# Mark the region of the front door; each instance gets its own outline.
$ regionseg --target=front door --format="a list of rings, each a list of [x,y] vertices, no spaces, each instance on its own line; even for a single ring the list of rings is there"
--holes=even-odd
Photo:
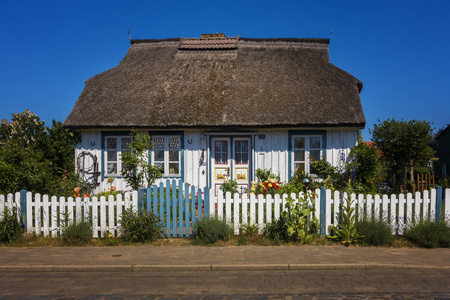
[[[211,139],[212,147],[211,157],[212,175],[212,188],[214,188],[216,197],[222,183],[232,179],[238,183],[238,192],[241,193],[245,192],[249,187],[250,176],[251,146],[251,138],[247,137],[217,137]]]

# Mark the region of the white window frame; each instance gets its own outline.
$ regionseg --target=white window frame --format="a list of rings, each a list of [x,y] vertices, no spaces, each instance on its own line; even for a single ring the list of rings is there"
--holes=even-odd
[[[164,178],[171,177],[181,177],[182,169],[182,161],[181,157],[182,153],[181,145],[182,141],[182,135],[155,135],[151,137],[153,142],[155,138],[164,138],[164,149],[160,149],[154,147],[151,152],[151,164],[155,166],[155,151],[164,151],[164,169],[163,176]],[[170,156],[169,155],[169,151],[175,151],[175,149],[169,149],[169,138],[178,138],[179,140],[178,147],[177,151],[179,152],[178,157],[178,161],[173,161],[169,160]],[[178,174],[170,174],[170,163],[178,163]],[[156,144],[153,145],[156,146]]]
[[[129,138],[133,139],[131,135],[116,135],[112,136],[105,136],[104,139],[104,145],[105,145],[103,150],[104,152],[104,171],[105,177],[122,177],[121,173],[122,169],[122,166],[121,155],[124,150],[122,147],[122,138]],[[111,161],[111,162],[115,162],[117,163],[117,167],[116,174],[112,173],[108,173],[108,161],[109,163],[108,156],[108,151],[112,151],[114,149],[108,149],[108,139],[110,139],[112,138],[116,139],[117,142],[115,150],[117,152],[116,161]],[[125,149],[128,150],[129,148]]]
[[[310,152],[315,150],[319,150],[320,156],[319,160],[323,159],[323,136],[321,135],[292,135],[291,138],[291,143],[292,147],[291,152],[291,162],[292,174],[295,174],[296,170],[295,167],[295,163],[301,163],[304,161],[295,161],[295,150],[304,150],[305,152],[304,158],[305,168],[305,173],[307,174],[311,174],[310,169],[310,163],[311,159]],[[305,147],[303,148],[295,148],[295,144],[294,142],[295,138],[300,138],[298,137],[303,137],[305,140]],[[310,138],[314,138],[312,137],[316,137],[320,139],[320,144],[319,148],[311,148],[310,145]]]

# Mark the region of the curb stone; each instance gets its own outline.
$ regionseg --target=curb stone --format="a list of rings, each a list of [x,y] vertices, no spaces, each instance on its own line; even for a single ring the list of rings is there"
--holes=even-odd
[[[233,271],[269,271],[312,270],[366,270],[411,269],[446,270],[450,270],[450,266],[409,265],[401,264],[356,264],[271,264],[249,265],[52,265],[40,266],[36,265],[32,266],[0,266],[0,273],[46,273],[69,272],[181,272],[185,271],[194,272]]]

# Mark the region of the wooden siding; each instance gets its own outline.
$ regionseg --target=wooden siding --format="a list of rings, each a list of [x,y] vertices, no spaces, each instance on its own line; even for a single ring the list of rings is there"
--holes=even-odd
[[[250,149],[255,152],[253,154],[252,174],[257,168],[266,169],[271,169],[273,174],[279,174],[282,181],[288,181],[290,177],[289,170],[290,156],[289,145],[289,130],[285,129],[269,129],[265,130],[253,130],[252,132],[257,133],[252,139],[255,145]],[[208,144],[210,139],[200,130],[184,130],[184,137],[183,164],[184,176],[183,181],[199,188],[206,187],[211,178],[210,177],[209,160],[210,156]],[[348,159],[350,148],[357,144],[357,129],[326,129],[320,128],[316,130],[326,130],[326,140],[322,142],[327,146],[324,153],[328,162],[335,166],[340,166],[342,152],[345,156],[345,159]],[[100,131],[88,130],[82,130],[82,142],[76,147],[75,156],[77,169],[77,157],[84,151],[97,156],[99,169],[101,172],[99,179],[100,184],[93,192],[108,191],[107,177],[104,176],[104,158],[102,155],[102,134]],[[118,175],[113,184],[118,190],[130,190],[122,178]],[[85,156],[85,165],[89,167],[92,163],[91,156]],[[200,165],[201,154],[204,148],[204,164]],[[161,180],[154,183],[159,184]],[[149,132],[144,130],[140,132]],[[230,136],[234,135],[230,132]]]

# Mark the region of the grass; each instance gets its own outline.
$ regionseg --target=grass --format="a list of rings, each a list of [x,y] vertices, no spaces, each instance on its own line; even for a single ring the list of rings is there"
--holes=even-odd
[[[34,234],[26,233],[10,244],[0,245],[0,247],[62,247],[66,246],[60,238],[52,238]],[[261,235],[259,235],[250,239],[246,239],[245,243],[242,243],[241,236],[234,236],[226,241],[219,241],[208,246],[216,247],[239,246],[247,245],[248,246],[297,246],[301,243],[290,242],[274,241],[266,238]],[[122,240],[120,237],[112,237],[115,242],[114,246],[139,246],[148,245],[161,247],[168,246],[197,246],[192,242],[193,238],[162,238],[152,242],[140,243]],[[417,247],[409,241],[403,236],[394,236],[393,241],[390,247],[395,248],[408,248]],[[315,246],[326,246],[341,245],[327,238],[316,237],[310,245]],[[102,239],[93,239],[83,246],[98,247],[105,247],[107,246]]]

